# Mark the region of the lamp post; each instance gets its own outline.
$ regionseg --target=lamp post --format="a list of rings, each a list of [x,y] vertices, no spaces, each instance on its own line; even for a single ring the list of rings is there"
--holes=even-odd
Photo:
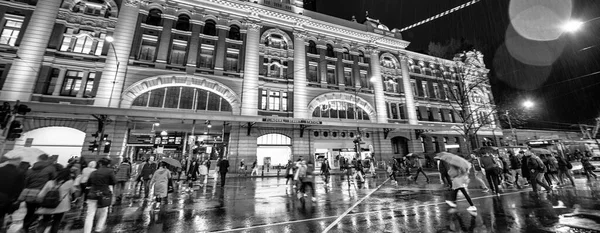
[[[110,107],[111,105],[113,95],[115,86],[116,84],[116,80],[118,75],[120,64],[120,62],[118,58],[116,50],[112,42],[114,41],[114,38],[112,36],[108,36],[104,39],[109,43],[109,51],[111,47],[112,48],[114,53],[115,59],[117,62],[117,64],[114,79],[112,83],[112,87],[111,92],[108,103],[108,106],[106,107]]]
[[[512,127],[512,122],[509,114],[509,110],[505,110],[505,115],[507,119],[511,133],[515,141],[515,146],[518,146],[518,140],[516,132],[513,126]],[[525,100],[522,104],[522,106],[526,109],[530,109],[534,107],[535,105],[535,103],[533,101],[529,100]]]

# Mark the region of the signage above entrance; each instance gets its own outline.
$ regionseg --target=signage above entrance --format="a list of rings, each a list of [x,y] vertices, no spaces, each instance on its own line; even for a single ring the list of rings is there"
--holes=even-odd
[[[154,135],[152,134],[143,134],[131,133],[128,138],[128,144],[153,144],[154,139]]]
[[[300,124],[304,124],[321,125],[322,123],[322,121],[311,120],[301,119],[295,119],[277,118],[263,118],[262,121],[264,122],[281,123]]]

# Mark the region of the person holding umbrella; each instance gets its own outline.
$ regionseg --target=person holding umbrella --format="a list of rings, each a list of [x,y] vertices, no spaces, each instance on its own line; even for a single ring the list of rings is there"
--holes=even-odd
[[[471,164],[466,160],[459,156],[446,152],[438,153],[439,159],[446,162],[448,166],[448,174],[450,177],[452,183],[453,193],[450,200],[446,200],[446,202],[450,207],[455,208],[457,207],[456,201],[459,190],[463,195],[470,205],[467,209],[472,215],[476,214],[477,209],[471,199],[466,189],[468,185],[469,181],[468,175]]]

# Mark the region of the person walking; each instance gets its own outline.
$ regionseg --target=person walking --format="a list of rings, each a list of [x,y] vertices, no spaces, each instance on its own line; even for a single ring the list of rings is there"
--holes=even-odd
[[[519,152],[522,156],[521,161],[521,171],[523,176],[525,180],[525,182],[524,186],[528,186],[531,182],[532,183],[531,177],[532,177],[531,173],[531,169],[529,169],[528,162],[530,158],[531,154],[532,153],[528,151],[526,152],[522,150]]]
[[[530,169],[531,179],[532,188],[534,192],[538,192],[538,185],[540,185],[545,188],[547,192],[551,192],[553,190],[550,186],[543,182],[544,177],[544,173],[545,173],[547,168],[546,167],[543,162],[537,155],[533,154],[531,154],[528,160],[528,168]]]
[[[187,167],[187,171],[186,173],[187,177],[186,181],[187,180],[189,191],[193,191],[193,186],[195,181],[196,181],[199,174],[199,164],[197,160],[198,159],[194,159],[189,162],[189,166]]]
[[[161,202],[167,197],[168,193],[168,185],[169,181],[171,178],[171,172],[166,168],[167,166],[168,165],[164,162],[160,162],[158,168],[154,173],[150,182],[151,185],[154,185],[154,190],[155,200],[159,206]]]
[[[229,165],[230,167],[227,157],[225,157],[219,162],[218,167],[219,165],[219,171],[221,178],[221,187],[224,187],[226,180],[226,175],[228,171]]]
[[[330,173],[331,168],[330,166],[327,158],[325,158],[322,163],[320,168],[321,174],[324,178],[325,183],[328,187],[329,183]]]
[[[252,170],[250,176],[257,176],[258,174],[258,167],[256,159],[252,164]]]
[[[298,199],[300,199],[307,196],[306,192],[308,191],[306,189],[310,187],[311,191],[311,199],[314,203],[316,200],[316,195],[314,185],[314,164],[311,163],[307,164],[306,161],[302,161],[298,169],[298,176],[301,183],[300,190],[298,194]]]
[[[288,185],[288,183],[291,179],[293,182],[294,174],[294,169],[295,171],[294,163],[290,160],[288,160],[288,162],[286,166],[286,185]]]
[[[573,187],[575,187],[575,184],[574,179],[571,172],[572,166],[572,165],[569,161],[564,158],[560,156],[557,156],[558,171],[559,181],[561,185],[564,185],[564,180],[565,176],[570,180]]]
[[[581,157],[581,161],[584,173],[589,181],[591,176],[593,176],[597,181],[597,176],[594,171],[597,169],[592,165],[590,161],[590,157],[586,156]],[[586,155],[587,153],[589,151],[586,151]]]
[[[57,188],[59,193],[60,203],[54,208],[46,208],[42,207],[37,210],[35,214],[42,215],[41,219],[38,224],[37,231],[39,233],[45,232],[47,227],[51,225],[50,233],[57,233],[59,229],[62,220],[65,213],[69,211],[71,207],[71,196],[77,189],[74,184],[74,182],[71,178],[71,171],[68,169],[64,169],[59,171],[55,179],[48,181],[39,193],[38,198],[43,198],[51,189]]]
[[[438,170],[440,174],[440,178],[443,185],[444,183],[446,187],[450,189],[452,188],[452,185],[450,177],[448,174],[448,166],[447,162],[440,160],[438,160]]]
[[[149,198],[150,185],[150,181],[155,171],[156,171],[157,165],[153,160],[152,156],[148,158],[147,157],[145,163],[141,164],[142,168],[140,174],[140,179],[141,179],[143,183],[144,193],[144,198]],[[141,194],[141,186],[140,188],[140,196]]]
[[[101,232],[104,230],[108,211],[108,207],[110,204],[106,205],[103,200],[112,195],[112,191],[116,183],[116,179],[114,175],[114,171],[108,167],[110,164],[110,160],[106,158],[103,158],[98,161],[98,169],[91,174],[88,181],[88,185],[90,186],[90,190],[88,194],[87,203],[87,211],[84,226],[84,233],[91,233],[94,223],[94,219],[96,218],[95,232]]]
[[[558,165],[553,162],[553,160],[555,161],[551,154],[543,154],[539,156],[546,168],[546,171],[544,175],[544,178],[549,186],[554,187],[556,186],[554,185],[553,184],[553,180],[557,180],[554,175],[558,170]]]
[[[124,158],[123,160],[117,169],[116,174],[116,179],[117,183],[115,191],[115,196],[117,197],[116,201],[117,203],[121,203],[123,195],[125,192],[126,183],[130,180],[132,171],[131,163],[129,162],[128,158]]]
[[[521,167],[522,163],[521,161],[522,157],[522,153],[519,153],[519,155],[515,155],[514,153],[510,153],[509,157],[510,165],[510,172],[514,178],[514,184],[518,187],[516,188],[521,189],[522,187],[519,182],[519,177],[521,177],[523,181],[523,176]]]
[[[23,228],[22,228],[25,232],[29,232],[30,226],[39,218],[35,213],[39,206],[37,198],[39,193],[44,186],[49,180],[53,180],[56,176],[56,169],[53,162],[49,158],[48,154],[43,154],[38,157],[38,161],[35,163],[31,169],[27,171],[26,177],[25,188],[21,194],[19,198],[20,201],[25,201],[27,210],[25,217],[23,220]]]
[[[455,208],[457,207],[456,201],[459,190],[468,202],[470,206],[466,209],[472,214],[476,214],[477,209],[471,199],[469,194],[466,189],[469,182],[468,176],[469,172],[468,169],[461,168],[453,165],[449,165],[448,173],[451,179],[452,183],[453,193],[450,200],[446,200],[446,202],[450,207]]]
[[[19,208],[19,202],[17,201],[25,185],[25,170],[20,170],[18,166],[21,164],[22,158],[16,155],[12,156],[9,153],[8,157],[4,156],[0,161],[0,177],[3,177],[0,180],[0,232],[5,232],[4,223],[5,216],[11,214]]]
[[[199,167],[199,173],[201,181],[201,185],[199,186],[202,186],[206,184],[208,179],[209,170],[208,166],[209,160],[206,160],[202,162]]]
[[[368,160],[369,162],[369,172],[372,177],[376,177],[376,171],[374,159],[370,159]]]
[[[244,162],[244,159],[241,159],[240,164],[239,171],[245,176],[247,176],[246,171],[246,166]]]
[[[362,163],[361,161],[354,158],[352,161],[353,166],[354,168],[352,174],[353,177],[351,178],[355,179],[357,175],[358,176],[361,183],[364,183],[364,178],[362,168],[363,168]]]
[[[392,159],[389,163],[387,167],[388,176],[392,181],[394,184],[398,184],[397,183],[396,175],[395,174],[397,170],[398,170],[397,165],[396,159]]]
[[[418,156],[412,156],[411,158],[412,162],[412,166],[417,170],[414,176],[413,180],[416,182],[418,178],[419,174],[424,174],[422,175],[426,178],[426,182],[429,183],[430,181],[430,180],[427,175],[423,170],[422,164],[420,158],[419,160]]]
[[[470,162],[472,166],[473,170],[474,177],[480,189],[482,189],[482,193],[486,193],[490,191],[483,180],[484,175],[482,170],[481,165],[477,157],[473,154],[471,154],[470,157]]]
[[[479,159],[482,167],[485,171],[486,175],[486,179],[488,180],[489,187],[494,193],[499,194],[499,184],[500,186],[499,173],[500,168],[499,165],[494,160],[492,152],[488,150],[484,150],[482,155]]]

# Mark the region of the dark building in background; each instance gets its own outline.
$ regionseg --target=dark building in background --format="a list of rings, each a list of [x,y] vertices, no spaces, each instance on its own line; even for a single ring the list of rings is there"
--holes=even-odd
[[[317,7],[317,3],[316,5],[317,0],[304,0],[304,9],[312,11],[316,11]]]

